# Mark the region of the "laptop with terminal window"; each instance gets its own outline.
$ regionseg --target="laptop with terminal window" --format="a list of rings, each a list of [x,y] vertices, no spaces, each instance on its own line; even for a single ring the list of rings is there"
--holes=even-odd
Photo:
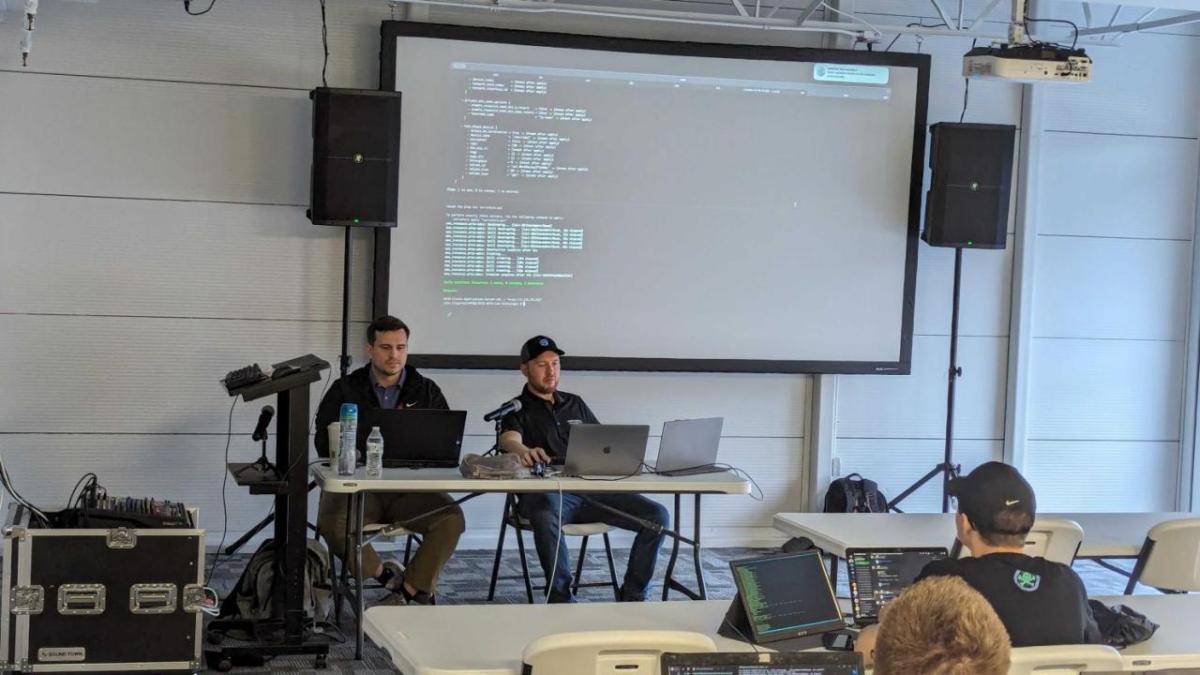
[[[773,675],[863,675],[865,671],[862,654],[852,652],[828,652],[690,653],[668,653],[661,655],[660,675],[762,675],[766,673]]]
[[[878,623],[882,608],[910,586],[928,562],[948,558],[947,548],[851,548],[846,550],[846,560],[851,601],[855,625],[860,627]]]
[[[451,468],[458,467],[467,413],[463,411],[424,409],[389,409],[363,408],[360,413],[357,429],[357,446],[361,452],[365,452],[366,440],[372,428],[378,426],[384,439],[383,466],[390,468]]]
[[[566,455],[562,471],[564,476],[630,476],[640,473],[645,457],[649,432],[649,425],[579,424],[573,424],[570,428]]]
[[[798,651],[822,646],[821,634],[846,628],[846,624],[838,604],[821,555],[816,549],[734,561],[730,563],[738,593],[718,630],[719,634],[725,637],[767,646],[782,651]]]
[[[656,473],[671,476],[682,476],[713,472],[721,470],[715,467],[723,424],[723,417],[675,420],[664,423],[655,468]]]

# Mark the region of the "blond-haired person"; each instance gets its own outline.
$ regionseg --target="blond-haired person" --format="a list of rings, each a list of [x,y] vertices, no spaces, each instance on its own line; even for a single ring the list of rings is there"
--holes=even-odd
[[[875,675],[1006,675],[1010,665],[1010,639],[1005,627],[988,601],[959,577],[939,576],[916,583],[884,608],[880,624],[863,631],[857,646],[869,665],[873,662]]]

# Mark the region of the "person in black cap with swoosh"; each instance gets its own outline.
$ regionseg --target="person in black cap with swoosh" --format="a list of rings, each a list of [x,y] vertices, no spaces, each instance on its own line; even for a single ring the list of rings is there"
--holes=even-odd
[[[1065,644],[1102,643],[1102,638],[1087,602],[1087,593],[1081,579],[1070,566],[1023,554],[1025,540],[1035,521],[1036,501],[1033,489],[1015,468],[1001,462],[987,462],[967,475],[950,481],[949,494],[957,499],[958,507],[956,518],[957,538],[971,553],[973,557],[930,562],[919,574],[917,580],[940,575],[959,576],[987,598],[1006,627],[1014,647]]]
[[[525,341],[520,354],[520,368],[527,381],[519,397],[522,406],[519,411],[503,418],[500,446],[503,451],[518,455],[525,467],[536,463],[561,464],[565,458],[571,424],[598,424],[596,417],[580,396],[558,390],[561,351],[551,338],[539,335]],[[519,496],[518,510],[531,524],[540,563],[547,577],[552,579],[549,592],[549,602],[574,602],[570,555],[560,535],[560,525],[583,522],[600,522],[636,532],[619,597],[621,601],[644,601],[664,535],[640,528],[630,520],[596,507],[575,494],[544,493]],[[665,528],[671,523],[666,507],[641,495],[628,493],[592,494],[589,499]]]

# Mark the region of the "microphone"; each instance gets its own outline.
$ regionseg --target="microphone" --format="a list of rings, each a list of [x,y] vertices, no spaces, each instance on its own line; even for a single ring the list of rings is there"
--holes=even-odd
[[[274,407],[267,405],[262,408],[256,427],[252,435],[252,440],[257,441],[265,440],[267,437],[267,428],[275,412]]]
[[[506,402],[496,409],[488,413],[483,417],[484,421],[493,421],[517,412],[521,410],[522,404],[517,397]]]

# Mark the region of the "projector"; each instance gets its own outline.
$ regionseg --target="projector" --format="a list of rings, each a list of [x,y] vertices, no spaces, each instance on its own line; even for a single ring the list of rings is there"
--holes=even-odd
[[[963,58],[963,77],[984,77],[1031,83],[1054,81],[1079,83],[1091,81],[1092,61],[1082,49],[1072,49],[1046,44],[1027,44],[1019,45],[1000,44],[987,47],[973,48]]]

